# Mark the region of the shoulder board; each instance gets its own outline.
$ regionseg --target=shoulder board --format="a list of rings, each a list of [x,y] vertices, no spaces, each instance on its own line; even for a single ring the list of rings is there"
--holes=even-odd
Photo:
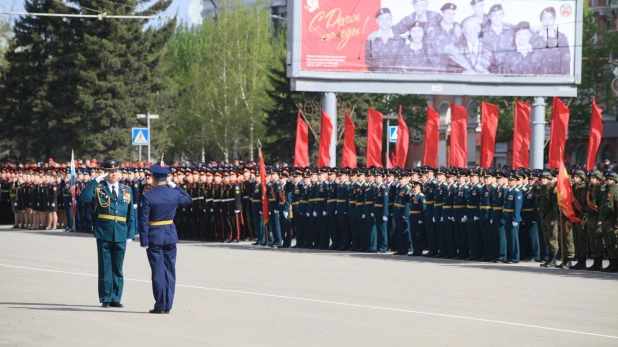
[[[349,185],[352,183],[348,181],[343,182],[346,184],[344,185]]]
[[[515,188],[514,191],[518,192],[521,190],[519,188]]]
[[[493,188],[497,187],[497,185],[494,181],[491,185],[491,187],[495,187]]]
[[[130,187],[125,185],[120,185],[122,186],[119,188],[124,189],[130,190],[132,188]]]
[[[523,191],[527,191],[529,189],[527,187],[523,187],[522,189]]]
[[[419,196],[423,197],[425,195],[423,193],[419,193]]]
[[[412,186],[410,185],[412,184],[408,183],[403,187],[409,188]]]

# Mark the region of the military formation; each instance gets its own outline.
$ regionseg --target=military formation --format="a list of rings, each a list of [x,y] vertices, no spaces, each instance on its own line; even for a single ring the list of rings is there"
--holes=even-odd
[[[536,260],[543,267],[562,267],[612,272],[618,271],[618,173],[577,170],[571,173],[575,212],[580,222],[570,222],[559,209],[555,170],[502,170],[418,167],[414,169],[266,167],[262,183],[259,167],[251,163],[243,166],[209,166],[171,167],[170,179],[190,194],[193,203],[178,208],[174,221],[180,239],[219,242],[254,241],[253,245],[281,248],[302,248],[341,251],[381,253],[474,261],[513,263]],[[33,168],[27,170],[5,167],[2,171],[2,187],[8,187],[16,228],[38,229],[63,225],[70,231],[71,210],[71,193],[66,172]],[[136,215],[139,215],[139,196],[152,188],[152,178],[148,167],[121,167],[121,184],[131,187]],[[76,229],[92,233],[91,206],[77,200]],[[97,168],[77,169],[76,192],[78,198],[92,178],[103,173]],[[51,214],[64,208],[66,218],[47,225]],[[610,260],[609,266],[601,268],[604,257]],[[590,267],[586,267],[587,257],[594,260]],[[267,216],[263,204],[266,198],[268,202]]]

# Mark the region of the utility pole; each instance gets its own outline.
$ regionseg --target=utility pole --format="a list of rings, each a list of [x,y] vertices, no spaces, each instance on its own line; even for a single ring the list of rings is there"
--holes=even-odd
[[[159,115],[146,113],[148,114],[138,114],[137,117],[138,119],[142,119],[146,118],[147,119],[148,139],[148,156],[147,154],[149,164],[151,161],[151,144],[152,134],[150,124],[150,119],[159,119]]]

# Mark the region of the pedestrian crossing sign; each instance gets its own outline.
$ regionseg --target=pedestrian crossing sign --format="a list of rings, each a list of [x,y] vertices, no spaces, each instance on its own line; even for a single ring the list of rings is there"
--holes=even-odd
[[[396,143],[398,138],[397,133],[398,126],[389,126],[389,142],[394,143]]]
[[[149,143],[149,129],[145,128],[132,128],[132,144],[135,145],[148,145]]]

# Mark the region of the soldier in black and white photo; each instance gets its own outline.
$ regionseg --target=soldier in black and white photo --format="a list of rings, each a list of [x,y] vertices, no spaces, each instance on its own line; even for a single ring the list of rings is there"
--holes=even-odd
[[[487,27],[489,20],[489,15],[484,13],[485,7],[485,5],[484,0],[471,0],[470,4],[474,13],[472,16],[468,17],[469,18],[474,18],[481,23],[482,30]]]
[[[393,33],[392,29],[392,16],[391,11],[387,8],[381,8],[376,14],[376,19],[379,29],[374,36],[367,39],[365,53],[365,59],[368,70],[373,72],[382,71],[394,71],[398,53],[405,44],[405,40],[401,37]]]
[[[441,7],[442,15],[442,19],[439,25],[435,27],[433,27],[427,39],[428,45],[428,54],[430,58],[431,68],[435,71],[442,71],[453,72],[446,69],[449,61],[449,56],[445,52],[446,47],[457,43],[460,39],[462,35],[462,31],[459,23],[455,22],[455,18],[457,7],[454,3],[446,3]]]
[[[541,64],[540,73],[546,75],[570,75],[571,59],[568,40],[566,36],[559,32],[559,28],[555,25],[556,17],[556,13],[554,7],[548,7],[543,10],[540,15],[540,19],[543,25],[537,36],[533,40],[532,46],[539,51],[541,55]]]
[[[515,44],[515,52],[509,54],[505,62],[503,71],[505,74],[522,75],[532,75],[540,73],[541,63],[540,51],[534,49],[531,44],[532,34],[529,22],[520,22],[514,29],[515,36],[514,40]]]
[[[422,22],[416,22],[410,30],[405,45],[398,54],[398,59],[396,64],[399,72],[423,72],[427,71],[430,64],[425,40],[425,29]]]
[[[496,4],[491,7],[488,15],[490,20],[487,27],[483,30],[481,42],[492,52],[493,60],[489,68],[490,73],[503,73],[503,67],[509,55],[514,53],[514,35],[512,26],[504,22],[505,14],[502,5]]]
[[[469,74],[488,74],[492,58],[491,50],[484,45],[479,38],[479,34],[481,31],[481,24],[475,18],[471,17],[463,21],[463,38],[456,44],[447,46],[445,51],[450,59],[448,67],[448,72],[457,72]]]
[[[428,1],[426,0],[411,0],[414,7],[414,12],[404,18],[397,24],[392,28],[393,32],[397,35],[403,34],[408,32],[412,29],[416,22],[421,22],[425,28],[429,28],[436,27],[440,24],[442,17],[439,13],[432,11],[427,11]]]

